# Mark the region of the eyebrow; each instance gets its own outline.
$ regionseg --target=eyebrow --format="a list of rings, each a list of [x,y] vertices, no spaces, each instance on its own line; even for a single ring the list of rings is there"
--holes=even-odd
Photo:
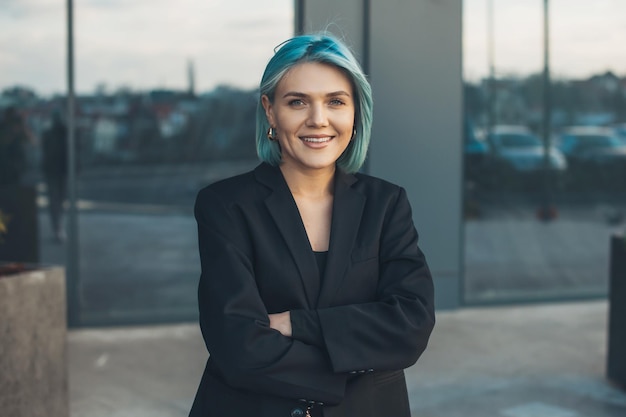
[[[310,96],[304,93],[293,91],[291,91],[284,94],[283,98],[289,97],[293,97],[306,98]],[[326,94],[326,97],[345,96],[350,97],[350,94],[347,92],[342,90],[338,90],[338,91],[331,92]]]

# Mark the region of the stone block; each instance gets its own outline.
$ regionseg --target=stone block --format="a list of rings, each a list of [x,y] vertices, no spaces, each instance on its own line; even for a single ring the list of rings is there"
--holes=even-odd
[[[21,417],[69,417],[67,354],[67,338],[65,280],[64,268],[52,267],[31,270],[8,276],[0,276],[0,416]]]

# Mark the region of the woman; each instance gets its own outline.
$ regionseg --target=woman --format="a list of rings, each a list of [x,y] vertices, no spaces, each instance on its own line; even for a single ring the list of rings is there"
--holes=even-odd
[[[18,185],[22,184],[25,175],[28,168],[26,150],[25,146],[33,140],[24,120],[21,115],[15,107],[9,107],[5,109],[3,116],[0,120],[0,186]]]
[[[48,207],[52,229],[55,241],[62,244],[66,238],[63,222],[64,205],[67,195],[67,147],[66,143],[67,131],[62,115],[59,111],[55,111],[52,116],[52,121],[50,127],[43,132],[42,159],[42,171],[45,177],[47,187],[48,199]]]
[[[199,192],[195,206],[202,271],[198,292],[201,329],[210,355],[189,416],[239,417],[243,416],[410,417],[410,411],[403,369],[414,364],[425,348],[434,324],[433,285],[423,254],[417,247],[418,236],[413,225],[410,206],[403,188],[357,172],[366,157],[372,117],[371,89],[354,56],[344,45],[329,35],[302,35],[284,42],[269,62],[261,80],[259,109],[257,115],[257,151],[262,162],[254,171],[212,184]]]

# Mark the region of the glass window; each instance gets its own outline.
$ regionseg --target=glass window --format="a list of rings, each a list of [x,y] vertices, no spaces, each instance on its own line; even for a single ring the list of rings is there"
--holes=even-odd
[[[254,132],[258,82],[275,46],[294,34],[294,2],[286,0],[267,2],[240,0],[227,2],[169,1],[110,1],[88,0],[74,3],[77,180],[79,247],[77,254],[79,262],[80,322],[84,324],[193,320],[197,316],[196,289],[200,271],[193,206],[198,189],[222,178],[253,168],[257,163]],[[63,265],[66,247],[64,221],[66,177],[64,171],[66,68],[66,4],[44,0],[11,2],[0,9],[0,109],[16,108],[24,123],[22,184],[29,187],[24,198],[38,208],[38,233],[34,247],[39,253],[38,261]],[[9,154],[0,148],[0,159]]]
[[[65,265],[63,199],[65,191],[65,132],[63,127],[65,103],[61,96],[65,88],[65,11],[63,3],[40,0],[4,2],[0,10],[0,106],[0,262],[14,262]]]
[[[284,0],[267,3],[250,1],[210,2],[157,0],[133,2],[88,1],[76,3],[76,55],[79,158],[80,172],[78,186],[80,213],[80,271],[83,319],[88,322],[159,321],[196,318],[196,287],[200,271],[193,207],[196,193],[211,182],[253,168],[257,163],[255,148],[255,118],[257,87],[262,71],[275,46],[293,34],[293,2]]]
[[[549,0],[549,89],[544,85],[544,1],[502,2],[491,0],[465,0],[464,6],[465,169],[464,298],[468,303],[477,303],[605,295],[608,287],[610,234],[623,229],[626,216],[626,143],[620,136],[626,121],[626,64],[620,43],[626,34],[623,18],[626,14],[626,4],[617,0],[597,1],[591,8],[585,0]]]

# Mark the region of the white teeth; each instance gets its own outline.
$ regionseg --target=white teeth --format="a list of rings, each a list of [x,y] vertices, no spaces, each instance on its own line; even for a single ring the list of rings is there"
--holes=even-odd
[[[323,143],[328,141],[332,138],[331,137],[319,138],[315,138],[305,137],[301,139],[306,142],[319,143]]]

